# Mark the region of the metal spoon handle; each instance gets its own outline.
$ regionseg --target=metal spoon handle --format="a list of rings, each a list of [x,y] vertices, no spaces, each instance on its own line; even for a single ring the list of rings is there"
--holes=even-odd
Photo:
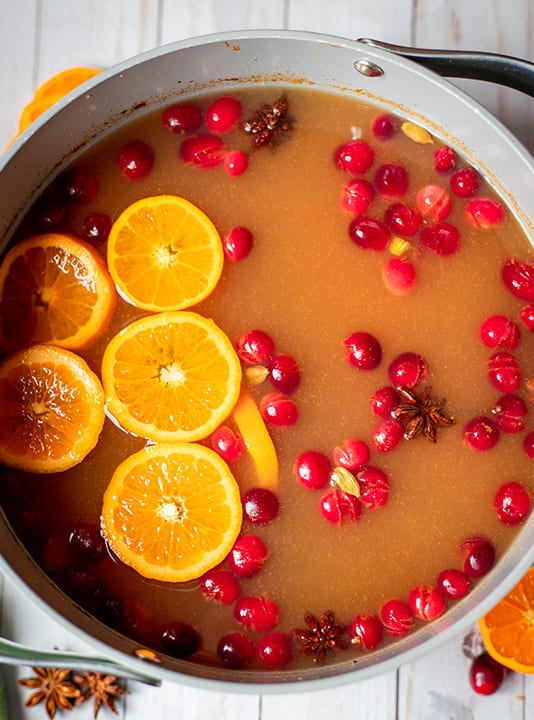
[[[443,76],[450,77],[482,80],[507,86],[534,97],[534,63],[518,58],[494,53],[416,48],[387,43],[369,38],[360,38],[358,41],[370,46],[396,54],[412,60]]]

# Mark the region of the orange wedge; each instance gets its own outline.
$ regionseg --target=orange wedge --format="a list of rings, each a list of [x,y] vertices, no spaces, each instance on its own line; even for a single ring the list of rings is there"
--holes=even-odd
[[[114,287],[103,260],[94,248],[70,235],[54,233],[30,237],[14,246],[6,255],[0,267],[0,346],[9,351],[20,349],[34,343],[50,343],[73,350],[84,348],[101,333],[109,321],[115,305],[116,295]]]
[[[82,358],[67,350],[48,345],[36,345],[13,355],[0,365],[0,463],[30,472],[47,473],[64,471],[80,462],[96,446],[104,421],[104,395],[99,379],[90,369]]]
[[[105,349],[102,364],[102,376],[108,411],[124,429],[155,442],[195,441],[206,437],[229,416],[238,398],[241,379],[241,365],[230,340],[213,321],[191,311],[177,311],[146,316],[128,325],[113,338]]]
[[[485,647],[490,655],[503,666],[522,673],[534,674],[534,567],[531,567],[522,579],[496,606],[480,619],[479,627]]]
[[[255,467],[256,475],[251,485],[275,490],[278,484],[278,457],[271,437],[261,416],[258,406],[250,394],[243,388],[232,414],[233,419],[241,435]]]
[[[164,195],[142,199],[127,207],[113,224],[108,240],[108,267],[119,291],[127,300],[136,306],[151,311],[178,310],[193,306],[209,295],[215,287],[221,275],[224,257],[219,233],[209,218],[197,207],[187,200],[177,196]]]
[[[144,577],[169,582],[182,582],[196,578],[222,561],[231,549],[240,531],[242,522],[242,509],[239,488],[226,463],[211,449],[194,443],[179,443],[174,445],[151,445],[128,457],[116,470],[104,495],[102,514],[102,530],[112,550],[121,561],[133,568]]]

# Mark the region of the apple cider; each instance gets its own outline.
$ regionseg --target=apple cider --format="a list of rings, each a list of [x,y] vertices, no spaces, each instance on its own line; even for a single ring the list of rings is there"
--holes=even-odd
[[[262,86],[184,100],[149,113],[99,141],[49,185],[24,218],[12,243],[47,231],[69,233],[96,247],[105,261],[109,229],[126,208],[140,199],[166,195],[184,197],[207,214],[220,236],[224,254],[223,272],[212,294],[188,309],[214,320],[232,342],[241,363],[243,389],[258,410],[276,451],[277,473],[267,485],[233,414],[200,442],[223,456],[240,488],[244,515],[239,535],[228,557],[196,579],[166,583],[147,578],[116,558],[101,530],[102,499],[116,467],[148,442],[107,417],[97,445],[80,464],[61,473],[36,474],[3,466],[0,500],[9,521],[34,558],[64,592],[101,621],[158,653],[236,668],[282,668],[356,658],[439,617],[465,596],[502,556],[530,512],[534,453],[534,251],[523,230],[480,172],[444,142],[413,123],[354,98],[301,87]],[[131,322],[152,314],[119,296],[107,330],[80,354],[98,376],[109,340]]]

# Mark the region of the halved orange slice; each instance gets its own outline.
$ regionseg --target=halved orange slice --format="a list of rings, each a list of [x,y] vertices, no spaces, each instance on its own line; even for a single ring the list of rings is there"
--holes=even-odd
[[[184,198],[170,195],[143,198],[124,210],[114,223],[108,238],[108,268],[120,293],[135,306],[151,311],[179,310],[193,306],[209,295],[215,287],[221,275],[224,258],[220,236],[215,226],[202,210]]]
[[[112,550],[121,561],[133,568],[144,577],[169,582],[182,582],[198,577],[222,561],[231,549],[240,531],[242,522],[242,507],[239,488],[226,463],[212,449],[193,443],[179,443],[172,445],[151,445],[128,457],[115,471],[103,498],[102,530]]]
[[[99,379],[90,369],[84,360],[70,351],[50,345],[36,345],[12,355],[0,365],[0,462],[12,467],[32,472],[47,473],[64,471],[77,464],[96,446],[105,419],[103,390]]]
[[[108,411],[124,429],[155,442],[195,441],[206,437],[221,424],[231,412],[238,398],[241,380],[241,365],[229,337],[211,320],[191,311],[176,311],[147,316],[133,322],[112,338],[105,350],[102,363],[102,376]]]

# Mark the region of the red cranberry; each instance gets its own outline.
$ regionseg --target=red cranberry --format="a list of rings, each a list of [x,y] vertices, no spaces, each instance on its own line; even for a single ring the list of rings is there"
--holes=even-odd
[[[393,386],[386,386],[376,390],[370,400],[371,409],[374,415],[385,418],[391,416],[391,412],[398,406],[401,401],[399,394]]]
[[[93,572],[76,570],[69,574],[68,581],[68,585],[69,591],[75,599],[85,603],[96,600],[102,592],[102,585],[99,579]]]
[[[523,442],[523,447],[524,451],[528,457],[532,460],[534,460],[534,430],[525,435]]]
[[[87,216],[83,224],[82,229],[84,237],[94,245],[97,246],[107,241],[112,224],[111,219],[107,214],[99,212],[94,212]]]
[[[71,533],[69,539],[70,546],[83,555],[93,558],[98,558],[106,555],[106,545],[101,533],[100,525],[96,524],[82,524],[75,528]]]
[[[426,621],[431,621],[442,615],[446,608],[446,604],[442,594],[435,587],[427,585],[419,585],[410,592],[408,598],[408,603],[414,616]]]
[[[534,302],[534,261],[527,260],[523,263],[515,258],[510,258],[503,266],[501,276],[506,287],[515,297],[528,302]]]
[[[325,454],[318,451],[311,450],[304,452],[297,457],[293,465],[293,473],[298,480],[306,487],[314,490],[323,489],[328,484],[332,467],[330,460]]]
[[[241,591],[239,581],[232,573],[221,568],[215,568],[208,571],[200,580],[200,589],[204,598],[209,601],[214,600],[223,605],[230,605],[234,603],[239,596]]]
[[[404,203],[398,202],[389,205],[386,209],[384,215],[384,221],[389,230],[393,233],[402,237],[410,237],[416,234],[420,227],[422,220],[420,212],[414,210]]]
[[[520,313],[520,319],[524,327],[530,332],[534,332],[534,304],[530,304],[522,307]]]
[[[263,667],[273,670],[285,668],[293,660],[293,651],[291,638],[287,634],[279,632],[265,634],[259,639],[256,649],[257,658]]]
[[[278,498],[274,492],[266,488],[255,487],[247,491],[243,497],[242,502],[246,519],[255,525],[262,526],[271,523],[277,516],[279,512],[279,502]]]
[[[338,465],[352,471],[358,470],[367,463],[370,457],[370,451],[368,446],[364,441],[356,439],[346,439],[341,446],[334,447],[333,454],[333,461],[335,465]]]
[[[371,126],[371,130],[373,134],[377,139],[382,140],[388,139],[394,135],[397,129],[395,118],[391,115],[387,114],[381,114],[373,119]]]
[[[296,361],[293,356],[286,354],[276,354],[271,357],[268,363],[269,377],[271,382],[276,389],[286,395],[290,394],[296,390],[300,383],[300,372]]]
[[[460,198],[468,198],[474,196],[478,191],[480,184],[478,173],[472,168],[468,167],[457,170],[450,178],[450,186],[453,193]]]
[[[440,256],[448,256],[457,252],[460,242],[460,234],[457,228],[448,223],[441,222],[434,225],[425,226],[419,235],[422,243],[431,250]]]
[[[388,368],[388,375],[392,385],[396,387],[403,386],[411,388],[424,381],[427,375],[428,369],[427,361],[421,356],[414,352],[409,351],[400,354],[393,359]]]
[[[45,197],[36,203],[33,212],[35,217],[36,223],[46,228],[54,228],[62,221],[65,215],[67,208],[64,200],[57,198],[51,198]]]
[[[520,331],[519,326],[508,317],[501,315],[494,315],[485,319],[482,324],[480,330],[480,336],[484,345],[490,348],[501,348],[505,350],[512,350],[518,345],[520,338]]]
[[[325,493],[321,498],[319,505],[321,513],[324,519],[333,524],[338,525],[349,522],[353,523],[357,521],[361,514],[361,505],[358,499],[353,495],[346,493],[338,488],[333,488]]]
[[[130,635],[137,629],[139,622],[138,613],[131,597],[124,597],[113,595],[105,595],[100,597],[96,612],[98,617],[106,624],[119,631]]]
[[[497,201],[489,198],[476,198],[469,201],[464,208],[464,217],[469,224],[474,227],[484,229],[495,227],[503,223],[505,218],[503,206]]]
[[[405,602],[399,599],[392,599],[382,604],[379,613],[381,621],[386,631],[391,635],[395,637],[400,637],[405,635],[413,628],[413,616],[409,605]]]
[[[65,569],[68,561],[69,553],[69,546],[67,538],[62,533],[54,533],[46,542],[43,549],[42,562],[45,569],[50,572],[58,572]]]
[[[139,140],[134,140],[123,146],[120,151],[117,160],[120,170],[125,177],[130,180],[139,180],[145,178],[150,172],[154,164],[154,153],[151,147],[144,142]]]
[[[483,653],[472,661],[469,673],[469,678],[471,687],[477,694],[486,695],[490,695],[496,692],[503,682],[504,676],[504,668],[487,653]]]
[[[277,625],[279,618],[279,611],[278,607],[274,601],[267,597],[259,596],[245,596],[238,599],[234,607],[234,617],[243,627],[260,632],[267,632],[273,629]]]
[[[484,416],[476,416],[469,420],[464,427],[463,432],[463,437],[467,444],[473,449],[479,451],[487,451],[491,449],[497,444],[499,437],[499,429],[494,421]]]
[[[239,177],[248,169],[248,155],[242,151],[237,150],[226,153],[224,160],[224,168],[227,174],[232,177]]]
[[[499,390],[506,393],[513,393],[518,390],[521,385],[522,379],[522,374],[517,360],[513,355],[503,352],[497,352],[490,356],[488,363],[488,377],[493,386]]]
[[[225,157],[223,140],[218,136],[207,134],[200,134],[189,137],[182,142],[179,151],[180,158],[185,162],[189,163],[196,167],[206,169],[212,168],[222,163]]]
[[[164,110],[162,116],[162,121],[167,130],[175,134],[185,133],[193,131],[197,129],[201,126],[203,119],[201,109],[193,104],[184,103],[182,104],[176,104],[169,107]]]
[[[395,296],[406,296],[412,292],[415,288],[417,279],[416,269],[413,263],[405,258],[399,257],[388,258],[381,271],[382,277],[386,288]]]
[[[217,653],[223,664],[229,668],[238,669],[242,668],[251,663],[255,656],[255,647],[253,641],[247,636],[239,632],[233,632],[225,635],[220,639],[217,645]]]
[[[342,191],[340,202],[341,209],[346,212],[353,215],[359,216],[367,211],[375,195],[374,188],[368,181],[361,178],[353,178],[347,182]]]
[[[409,177],[406,169],[400,165],[392,163],[387,163],[382,165],[377,169],[374,180],[375,189],[380,194],[389,197],[399,197],[403,195],[407,192],[409,184]]]
[[[349,629],[349,635],[351,644],[357,648],[362,649],[371,650],[379,646],[383,638],[383,626],[377,616],[367,612],[362,612],[355,617],[350,624]]]
[[[348,231],[350,239],[360,248],[380,252],[386,248],[390,238],[390,234],[385,224],[377,220],[365,216],[353,219],[349,225]]]
[[[228,463],[233,462],[243,455],[246,449],[244,442],[241,436],[229,427],[224,425],[216,429],[211,436],[211,444],[213,449]]]
[[[250,578],[258,574],[266,561],[269,553],[265,544],[257,535],[241,535],[236,541],[232,549],[227,557],[228,566],[234,574],[240,578]]]
[[[344,344],[350,364],[354,367],[361,370],[371,370],[377,368],[381,361],[382,357],[382,349],[380,343],[372,334],[365,332],[354,332],[344,340]]]
[[[375,509],[384,506],[387,502],[389,494],[389,482],[386,473],[380,469],[373,466],[369,465],[364,467],[358,472],[356,476],[360,489],[360,501],[362,505],[368,509]]]
[[[261,398],[259,405],[260,412],[264,421],[273,426],[283,428],[292,426],[298,421],[298,409],[296,404],[290,399],[278,392],[274,392],[268,394]]]
[[[223,239],[223,250],[225,258],[232,262],[237,262],[242,260],[249,255],[253,247],[253,235],[246,227],[236,226],[231,229]]]
[[[464,556],[464,563],[463,570],[466,575],[471,578],[479,578],[486,574],[493,567],[495,560],[495,549],[489,540],[480,536],[472,536],[463,541],[460,548]]]
[[[240,121],[242,114],[242,104],[240,100],[236,98],[228,96],[222,96],[214,100],[207,108],[205,114],[205,124],[208,131],[217,134],[223,134],[228,132]]]
[[[525,428],[528,412],[527,406],[523,399],[517,395],[513,394],[506,394],[498,399],[492,410],[493,415],[496,419],[498,427],[502,432],[511,433],[522,432]]]
[[[89,203],[93,201],[97,195],[99,189],[97,180],[94,174],[86,168],[81,167],[77,167],[69,170],[64,173],[61,178],[61,185],[66,196],[70,200],[80,203]]]
[[[437,172],[444,173],[450,172],[456,165],[456,154],[452,149],[446,146],[444,146],[437,149],[434,154],[434,167]]]
[[[271,357],[275,350],[275,345],[272,339],[268,334],[261,330],[251,330],[239,337],[236,343],[236,351],[241,360],[249,364],[265,363]]]
[[[404,437],[404,426],[398,419],[389,418],[381,421],[375,428],[372,434],[371,439],[373,446],[378,452],[385,453],[390,452],[396,448]]]
[[[529,515],[531,508],[531,498],[526,488],[520,483],[516,481],[512,481],[502,485],[498,490],[495,496],[494,503],[498,518],[503,524],[510,525],[517,525],[523,522]]]
[[[356,139],[347,142],[341,145],[335,150],[333,159],[336,167],[343,171],[354,175],[364,173],[369,170],[374,161],[374,151],[368,143],[360,139]]]
[[[437,185],[430,184],[421,188],[416,195],[416,204],[419,211],[423,217],[435,222],[439,222],[445,219],[450,213],[452,206],[450,197],[446,190]]]
[[[452,568],[443,571],[438,575],[437,582],[437,587],[445,597],[453,600],[457,600],[466,596],[470,592],[471,582],[468,576],[460,570]]]
[[[166,625],[163,629],[161,635],[161,645],[164,652],[173,657],[183,659],[189,657],[194,654],[200,649],[201,643],[201,638],[197,630],[187,623],[179,621]]]

